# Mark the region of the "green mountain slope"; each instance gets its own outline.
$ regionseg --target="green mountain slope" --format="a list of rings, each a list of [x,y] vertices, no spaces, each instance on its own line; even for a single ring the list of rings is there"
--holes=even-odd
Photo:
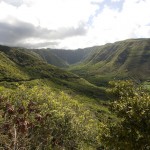
[[[7,145],[12,149],[12,141],[14,140],[14,136],[8,136],[17,134],[17,145],[21,147],[31,147],[32,144],[34,149],[36,149],[36,142],[39,149],[43,149],[43,144],[47,150],[53,145],[52,149],[64,149],[64,144],[60,146],[53,144],[57,139],[63,143],[67,140],[72,145],[68,147],[68,142],[66,145],[67,149],[78,149],[77,145],[81,145],[81,149],[87,149],[95,150],[99,145],[99,139],[95,140],[99,135],[99,120],[104,121],[107,119],[113,121],[117,118],[109,112],[107,101],[100,101],[106,99],[106,95],[103,89],[92,84],[76,75],[53,66],[44,61],[38,54],[30,50],[19,48],[15,48],[4,46],[0,46],[0,102],[1,106],[0,115],[1,138],[0,142],[1,146],[5,149]],[[75,141],[76,144],[73,148],[72,141]],[[30,124],[29,123],[33,126],[30,128],[26,126]],[[12,132],[15,126],[15,133]],[[45,139],[48,144],[45,146]],[[8,124],[9,128],[5,128]]]
[[[32,50],[35,52],[40,55],[43,59],[44,60],[48,63],[53,65],[56,66],[63,68],[65,68],[69,66],[69,64],[64,60],[60,57],[56,55],[56,54],[51,51],[47,49],[43,49],[39,50],[40,49],[36,50]]]
[[[32,50],[38,54],[48,63],[58,67],[65,68],[69,67],[69,65],[81,62],[93,51],[95,47],[91,48],[89,48],[73,50],[56,49],[44,49]]]
[[[132,40],[127,40],[118,42],[111,44],[105,44],[107,45],[97,47],[84,61],[78,65],[74,66],[69,69],[78,74],[86,78],[87,79],[95,81],[95,83],[104,79],[105,78],[111,79],[115,77],[116,78],[123,78],[130,77],[139,79],[144,80],[150,79],[150,39],[130,39]]]
[[[17,48],[13,48],[4,46],[0,46],[0,74],[0,82],[15,82],[30,81],[38,79],[43,80],[47,80],[47,82],[52,82],[54,83],[52,84],[61,89],[65,89],[64,88],[75,91],[84,95],[88,95],[92,97],[100,97],[104,96],[104,90],[97,87],[89,83],[89,82],[82,78],[72,73],[63,70],[49,64],[41,58],[38,54],[26,49]]]
[[[12,81],[25,80],[29,79],[29,77],[28,73],[24,72],[24,70],[22,66],[21,68],[21,64],[23,65],[23,60],[22,63],[21,62],[21,57],[17,57],[18,54],[16,49],[12,50],[11,49],[10,47],[4,46],[0,46],[0,81]],[[25,58],[24,64],[25,62],[26,61],[27,61]],[[19,62],[20,60],[20,64],[19,66]]]
[[[63,68],[68,68],[69,65],[69,70],[81,76],[86,79],[95,83],[96,83],[102,80],[110,80],[116,78],[122,79],[123,78],[130,78],[128,77],[144,80],[148,80],[150,77],[149,78],[150,70],[150,39],[131,39],[123,41],[112,43],[111,45],[110,43],[102,46],[97,46],[83,49],[73,50],[54,49],[36,50],[34,51],[37,53],[47,62],[56,66]]]
[[[67,62],[69,63],[67,64],[73,64],[78,63],[84,60],[93,49],[94,48],[86,48],[84,49],[70,50],[62,50],[64,49],[60,50],[58,50],[54,49],[56,50],[49,49],[49,50],[59,57]]]
[[[105,85],[109,80],[116,79],[122,79],[129,78],[143,80],[150,80],[150,39],[131,39],[101,46],[97,46],[89,48],[76,50],[77,51],[65,50],[54,50],[50,49],[42,50],[30,50],[18,48],[12,48],[4,46],[0,46],[0,81],[17,81],[39,79],[45,79],[45,78],[65,87],[72,88],[86,94],[93,95],[99,91],[96,86],[91,84],[101,85]],[[69,70],[73,72],[73,73],[68,72],[58,68],[51,65],[50,64],[64,68],[67,68],[69,65]],[[78,76],[74,74],[80,75]]]
[[[3,65],[6,69],[11,71],[11,74],[17,74],[21,76],[21,72],[22,74],[22,80],[27,79],[31,79],[42,78],[50,78],[54,77],[55,78],[59,78],[66,75],[65,74],[69,75],[67,76],[72,76],[76,78],[77,76],[65,71],[59,69],[53,66],[46,63],[46,61],[42,61],[44,60],[37,54],[29,50],[25,49],[16,48],[12,48],[4,46],[0,46],[0,50],[2,59],[1,60]],[[25,73],[26,74],[28,75],[26,79],[25,77]],[[3,76],[1,71],[1,76],[5,77],[5,76],[4,74]],[[12,71],[15,70],[17,71]],[[16,78],[17,80],[17,77]]]

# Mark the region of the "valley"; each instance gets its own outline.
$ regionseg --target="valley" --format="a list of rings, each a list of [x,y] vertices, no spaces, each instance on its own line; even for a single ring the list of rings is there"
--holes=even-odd
[[[62,60],[68,65],[63,65],[62,68],[64,68],[82,77],[92,83],[96,85],[102,86],[108,83],[108,81],[116,79],[133,79],[141,81],[149,80],[150,68],[150,59],[149,61],[150,55],[150,39],[130,39],[124,41],[116,42],[111,44],[111,43],[101,46],[97,46],[83,49],[73,50],[52,50],[54,49],[35,50],[36,54],[37,53],[48,62],[56,66],[60,67],[60,65],[59,66],[53,62],[49,62],[50,59],[51,61],[51,55],[55,55],[56,56],[61,60],[60,64],[65,64],[61,62]],[[46,60],[45,58],[46,55]]]
[[[72,50],[56,49],[29,49],[16,47],[0,46],[0,128],[0,138],[1,136],[0,146],[11,149],[15,147],[19,148],[26,147],[30,147],[29,149],[54,149],[78,150],[79,149],[99,150],[120,148],[124,150],[124,145],[130,150],[135,150],[138,146],[142,150],[143,147],[150,144],[149,115],[150,102],[149,95],[150,86],[149,82],[150,78],[150,39],[128,39],[130,40],[121,41],[100,46],[96,46],[83,49]],[[15,131],[19,137],[15,139]],[[127,140],[134,136],[133,141]],[[132,130],[134,127],[136,129],[136,133]],[[113,137],[118,134],[118,139]],[[125,130],[127,134],[122,135]],[[131,122],[135,120],[135,125]],[[131,129],[129,133],[127,127]],[[14,138],[18,144],[14,142]],[[142,123],[144,119],[145,124]],[[141,130],[143,127],[145,131]]]

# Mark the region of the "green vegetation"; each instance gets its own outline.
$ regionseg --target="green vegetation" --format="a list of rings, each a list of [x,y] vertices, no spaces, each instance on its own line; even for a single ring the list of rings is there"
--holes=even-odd
[[[150,91],[150,81],[149,80],[144,82],[143,81],[143,85],[145,88],[146,89]]]
[[[43,59],[44,60],[48,63],[55,66],[63,68],[67,68],[69,66],[68,62],[60,57],[59,57],[53,52],[47,49],[44,49],[40,50],[32,50],[35,52],[40,55]]]
[[[0,52],[0,81],[5,80],[11,80],[15,79],[13,80],[18,79],[18,80],[21,79],[28,79],[28,75],[25,73],[20,69],[19,70],[19,66],[9,59],[4,53]]]
[[[117,82],[111,82],[111,85],[114,87],[108,92],[112,93],[114,98],[115,98],[114,102],[112,102],[111,109],[116,114],[119,119],[116,123],[112,124],[107,124],[105,128],[105,130],[102,134],[102,140],[104,144],[108,149],[137,150],[137,149],[142,150],[149,150],[150,148],[150,98],[150,94],[148,93],[140,87],[136,85],[131,81],[119,81]]]
[[[37,53],[45,60],[49,63],[60,67],[65,68],[74,73],[94,84],[98,86],[107,86],[109,81],[112,80],[117,79],[115,80],[122,79],[134,79],[143,81],[150,80],[149,73],[150,75],[150,67],[149,69],[150,63],[150,39],[132,39],[128,40],[117,42],[110,44],[111,43],[101,46],[97,46],[83,49],[73,50],[62,50],[64,49],[56,50],[51,49],[37,50],[33,50]],[[54,61],[58,59],[57,63]]]
[[[12,82],[31,81],[37,79],[45,80],[46,79],[49,81],[53,82],[56,86],[58,85],[62,88],[66,88],[71,89],[83,95],[88,95],[92,97],[100,97],[104,96],[104,90],[91,84],[87,81],[72,73],[63,70],[46,63],[40,56],[33,52],[29,50],[16,48],[12,48],[4,46],[0,46],[0,63],[1,61],[0,68],[0,80],[2,85],[2,81],[7,82],[5,81]]]
[[[97,103],[79,95],[71,96],[63,92],[57,91],[43,84],[37,86],[29,84],[26,85],[22,84],[21,85],[17,84],[15,88],[11,89],[0,87],[0,139],[1,137],[0,146],[5,149],[48,149],[46,150],[61,149],[82,149],[84,150],[89,149],[93,150],[102,149],[106,149],[110,150],[114,149],[131,150],[136,150],[149,149],[150,143],[150,120],[149,122],[150,114],[150,94],[142,88],[130,81],[115,81],[111,82],[110,81],[111,87],[107,89],[107,93],[112,100],[111,104],[107,103]],[[109,106],[110,111],[108,109]],[[112,114],[110,114],[111,110]]]
[[[93,146],[95,147],[98,143],[98,135],[99,131],[98,124],[98,120],[95,118],[93,113],[88,110],[78,102],[62,92],[56,93],[52,91],[49,87],[43,86],[35,86],[32,88],[28,88],[22,85],[14,90],[5,89],[1,89],[1,93],[0,104],[1,104],[0,111],[0,138],[1,136],[0,146],[6,149],[19,149],[23,148],[28,149],[63,149],[61,148],[70,149],[79,149],[85,147],[83,146],[89,147]]]
[[[88,48],[84,49],[71,50],[57,49],[44,49],[32,50],[38,54],[45,60],[50,64],[63,68],[65,68],[69,67],[69,65],[77,63],[79,63],[79,62],[84,60],[91,52],[95,48]]]
[[[101,46],[79,50],[75,52],[55,50],[31,50],[20,48],[15,48],[4,46],[0,46],[0,148],[4,149],[47,150],[138,150],[150,150],[150,97],[149,68],[150,64],[149,59],[149,39],[140,39],[138,40],[129,40]],[[52,65],[59,66],[66,69],[71,64],[70,69],[73,73],[58,68]]]
[[[129,79],[133,78],[142,81],[149,80],[150,68],[149,69],[150,63],[150,39],[135,39],[131,40],[127,40],[111,44],[107,44],[103,46],[96,47],[90,54],[86,59],[79,64],[71,66],[70,66],[69,70],[81,76],[91,82],[97,85],[101,82],[103,82],[107,84],[110,80],[119,79]]]

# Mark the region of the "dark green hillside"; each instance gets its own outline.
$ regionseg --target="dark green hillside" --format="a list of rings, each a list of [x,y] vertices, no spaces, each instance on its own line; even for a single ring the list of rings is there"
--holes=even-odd
[[[49,50],[52,52],[56,55],[70,64],[74,64],[84,60],[93,49],[94,48],[87,48],[83,49],[71,50]]]
[[[31,51],[26,49],[14,48],[7,47],[3,46],[1,46],[0,49],[2,59],[1,60],[3,63],[5,68],[8,68],[8,70],[14,67],[14,69],[17,69],[14,72],[14,74],[20,73],[20,75],[22,70],[23,75],[25,74],[29,75],[28,76],[29,81],[31,79],[42,78],[53,78],[51,77],[58,78],[67,78],[67,76],[77,78],[77,76],[68,72],[61,70],[53,66],[46,63],[46,61],[42,61],[44,60],[37,54]],[[22,76],[22,80],[24,80],[24,76]],[[18,69],[19,72],[17,72]],[[4,74],[3,77],[5,77]],[[2,72],[1,73],[2,75]]]
[[[150,79],[150,39],[130,39],[132,40],[127,40],[111,44],[107,44],[103,46],[100,46],[92,52],[90,56],[86,58],[84,62],[78,65],[72,67],[71,69],[73,72],[78,74],[96,83],[102,80],[109,80],[115,77],[116,78],[130,78],[128,77],[144,80]]]
[[[86,59],[91,52],[96,48],[94,46],[93,48],[89,48],[73,50],[56,49],[44,49],[32,50],[37,53],[45,60],[50,64],[63,68],[69,67],[69,65],[77,63],[84,61],[84,59]]]
[[[8,82],[31,81],[37,79],[43,79],[41,80],[47,79],[49,83],[49,81],[53,82],[56,86],[57,87],[61,88],[65,88],[73,90],[84,95],[87,95],[93,97],[104,97],[104,90],[97,87],[91,84],[87,81],[72,73],[63,70],[49,64],[41,58],[38,54],[26,49],[16,48],[12,48],[4,46],[0,46],[0,81],[2,82],[6,81]]]
[[[56,54],[54,50],[31,50],[20,48],[13,48],[5,46],[0,46],[0,82],[1,86],[4,82],[22,82],[38,80],[47,84],[51,83],[56,88],[70,91],[91,97],[94,97],[102,99],[108,99],[105,93],[104,88],[99,88],[106,85],[110,80],[114,79],[138,79],[146,81],[150,79],[150,39],[137,39],[135,40],[127,40],[111,44],[107,44],[103,46],[98,46],[90,48],[74,51],[60,50],[56,50]],[[65,56],[67,56],[66,59],[70,59],[75,55],[76,64],[70,65],[69,69],[73,72],[73,73],[60,69],[52,65],[48,64],[49,61],[55,62],[59,66],[63,65],[63,67],[66,65],[68,60],[64,60]],[[71,57],[69,58],[69,53],[72,53]],[[61,59],[58,55],[62,55]],[[94,86],[99,85],[100,87]],[[80,56],[80,58],[76,56]]]
[[[63,68],[65,68],[69,66],[69,64],[64,60],[60,57],[56,55],[56,54],[52,52],[47,49],[43,49],[41,50],[32,50],[35,52],[40,55],[43,59],[44,60],[48,63],[53,65],[56,66]]]

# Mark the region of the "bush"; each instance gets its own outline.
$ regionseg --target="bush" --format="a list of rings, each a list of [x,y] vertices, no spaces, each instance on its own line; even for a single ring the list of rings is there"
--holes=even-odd
[[[107,149],[111,149],[134,150],[149,150],[150,148],[150,94],[145,91],[140,87],[136,85],[131,81],[119,81],[117,82],[110,82],[112,83],[110,84],[115,86],[108,92],[112,92],[116,99],[113,103],[112,101],[111,109],[118,117],[119,118],[118,122],[117,122],[113,124],[109,124],[105,126],[104,131],[101,138],[103,142]]]
[[[0,142],[0,146],[6,149],[18,149],[22,148],[29,149],[56,149],[54,148],[71,150],[79,149],[85,146],[83,145],[95,146],[95,148],[98,143],[98,133],[99,135],[98,127],[98,123],[94,115],[90,111],[67,95],[62,92],[59,93],[53,92],[47,87],[36,86],[32,88],[28,88],[24,86],[20,86],[15,90],[10,90],[4,89],[0,91],[1,95],[0,102],[0,136],[1,140]]]

